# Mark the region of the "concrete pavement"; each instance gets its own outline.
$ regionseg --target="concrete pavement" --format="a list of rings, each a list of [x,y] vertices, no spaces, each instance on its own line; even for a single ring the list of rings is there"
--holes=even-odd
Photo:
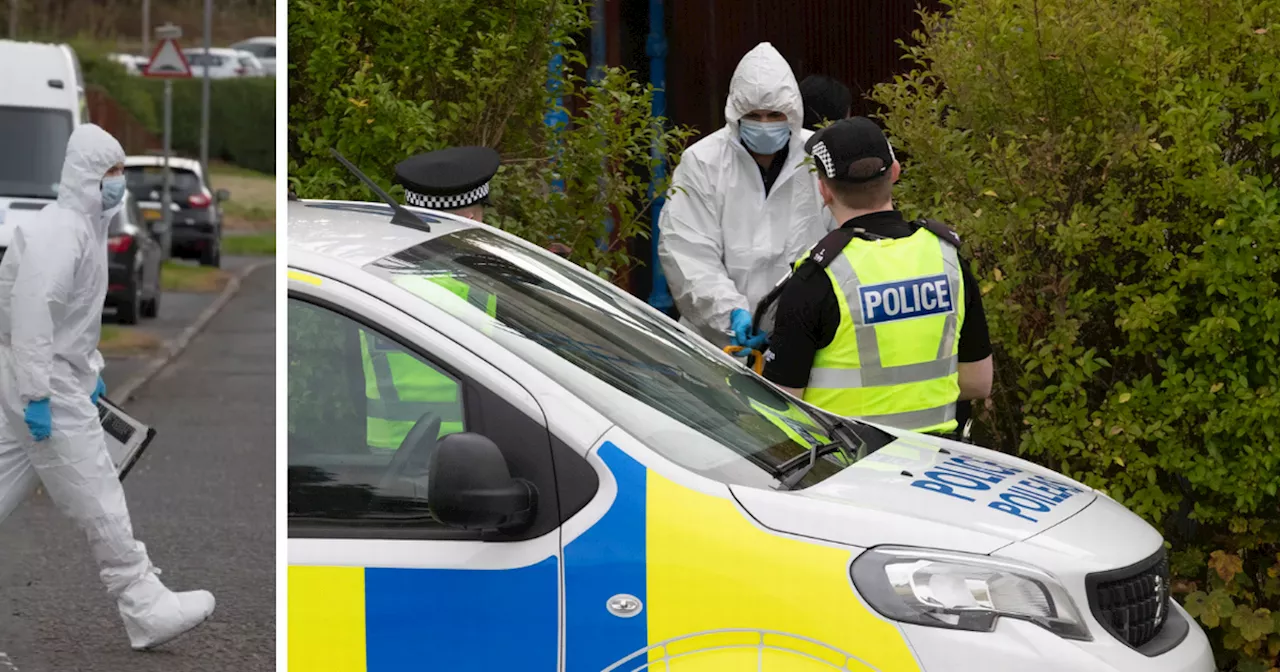
[[[0,672],[124,671],[137,672],[255,671],[275,670],[275,326],[274,265],[250,273],[238,294],[167,368],[137,391],[125,410],[158,429],[157,437],[126,480],[125,487],[138,538],[146,544],[163,580],[175,590],[203,588],[213,592],[219,604],[211,619],[195,631],[152,653],[132,652],[115,609],[99,582],[83,534],[57,512],[44,493],[27,500],[0,528]]]

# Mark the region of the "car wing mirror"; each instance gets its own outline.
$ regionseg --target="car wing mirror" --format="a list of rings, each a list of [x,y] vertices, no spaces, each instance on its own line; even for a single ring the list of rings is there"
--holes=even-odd
[[[505,457],[494,442],[478,433],[453,433],[441,439],[430,461],[428,481],[428,506],[433,516],[446,526],[474,530],[505,530],[522,527],[532,522],[536,508],[536,487],[529,481],[511,476]]]

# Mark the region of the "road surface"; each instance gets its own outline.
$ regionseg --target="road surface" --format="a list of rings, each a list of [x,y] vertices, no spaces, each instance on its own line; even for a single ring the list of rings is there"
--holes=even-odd
[[[202,293],[168,291],[163,293],[158,318],[144,318],[137,324],[126,328],[144,331],[165,342],[170,342],[178,338],[218,297],[218,292]],[[118,388],[142,370],[157,353],[148,353],[144,355],[129,357],[108,357],[103,376],[108,389],[108,397],[111,398],[111,390]],[[223,256],[221,269],[233,274],[261,261],[261,257]],[[116,324],[113,310],[105,309],[103,323],[109,325]],[[0,672],[7,672],[4,668],[0,666]]]
[[[275,670],[275,328],[274,265],[251,272],[236,295],[173,363],[140,389],[125,410],[156,428],[158,435],[126,480],[125,488],[138,538],[145,543],[165,582],[176,590],[204,588],[214,593],[218,606],[210,620],[193,632],[151,653],[132,652],[115,608],[98,580],[83,534],[59,514],[43,492],[28,500],[0,528],[0,672],[133,672],[258,671]]]

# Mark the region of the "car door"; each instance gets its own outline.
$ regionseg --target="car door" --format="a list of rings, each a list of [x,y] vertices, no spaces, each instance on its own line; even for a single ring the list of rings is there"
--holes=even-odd
[[[518,660],[520,669],[547,670],[559,666],[561,571],[558,502],[550,442],[542,409],[524,388],[474,354],[372,296],[332,280],[290,270],[288,306],[288,466],[289,658],[292,671],[369,671],[415,669],[480,670],[507,669]],[[535,520],[526,528],[515,532],[480,532],[445,527],[427,514],[431,499],[422,479],[410,491],[389,474],[393,457],[409,445],[393,450],[371,446],[366,410],[371,393],[389,382],[377,365],[365,359],[363,343],[373,343],[375,350],[418,362],[456,384],[456,415],[463,431],[481,434],[494,442],[505,456],[512,476],[527,479],[537,491]]]

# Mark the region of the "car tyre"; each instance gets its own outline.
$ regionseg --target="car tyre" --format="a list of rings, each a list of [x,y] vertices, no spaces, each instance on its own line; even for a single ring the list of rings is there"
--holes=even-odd
[[[219,268],[221,259],[220,238],[215,238],[210,245],[205,246],[201,252],[199,262],[201,266],[209,266]]]
[[[116,321],[121,324],[132,325],[138,323],[141,312],[141,280],[140,273],[135,273],[125,294],[126,300],[117,305]]]
[[[141,302],[141,315],[145,318],[157,318],[158,314],[161,297],[161,290],[157,287],[155,295],[150,299]]]

